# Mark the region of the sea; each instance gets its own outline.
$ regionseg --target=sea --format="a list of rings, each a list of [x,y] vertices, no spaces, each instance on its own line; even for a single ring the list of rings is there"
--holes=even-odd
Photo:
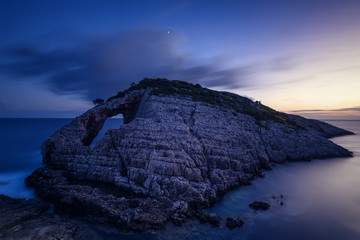
[[[307,162],[290,162],[280,165],[275,165],[272,170],[265,171],[265,177],[255,179],[251,185],[238,188],[229,192],[219,199],[209,210],[223,217],[233,216],[242,218],[245,222],[243,227],[231,230],[224,226],[214,227],[207,224],[201,224],[194,220],[190,220],[181,227],[176,227],[170,223],[163,229],[159,231],[150,231],[143,233],[122,233],[114,229],[100,226],[88,225],[89,235],[93,239],[218,239],[259,239],[294,240],[298,239],[339,240],[360,240],[360,121],[352,120],[325,120],[331,124],[352,131],[355,135],[332,138],[331,140],[353,152],[354,157],[314,160]],[[40,152],[42,142],[53,132],[72,120],[70,119],[7,119],[0,119],[0,193],[17,198],[30,198],[34,197],[33,189],[25,187],[24,178],[37,168],[42,166],[42,160]],[[248,204],[256,200],[270,197],[275,195],[284,195],[283,206],[271,208],[265,211],[255,211],[249,208]],[[113,118],[106,121],[104,126],[94,142],[103,136],[107,129],[119,127],[124,121],[120,118]]]

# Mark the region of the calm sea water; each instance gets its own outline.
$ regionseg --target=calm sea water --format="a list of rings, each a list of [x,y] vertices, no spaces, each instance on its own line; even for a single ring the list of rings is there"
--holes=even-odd
[[[225,227],[214,228],[206,224],[199,224],[193,221],[189,221],[182,227],[176,227],[170,224],[163,230],[157,232],[135,233],[120,233],[113,229],[91,226],[92,238],[107,239],[232,239],[340,239],[359,240],[360,238],[360,121],[326,121],[332,124],[354,132],[357,135],[333,138],[332,141],[354,152],[354,157],[319,160],[308,162],[287,163],[283,165],[278,165],[271,171],[265,172],[266,177],[254,180],[252,185],[233,190],[220,199],[210,210],[222,216],[240,216],[246,221],[245,225],[239,229],[230,230]],[[41,143],[48,135],[61,126],[70,121],[70,119],[0,119],[0,130],[1,134],[0,143],[0,193],[15,197],[33,197],[33,191],[24,186],[23,179],[35,169],[41,165],[40,149]],[[285,195],[284,206],[267,210],[254,212],[247,206],[250,202],[277,194]],[[122,123],[122,119],[109,119],[99,135],[103,135],[107,128],[116,128]]]

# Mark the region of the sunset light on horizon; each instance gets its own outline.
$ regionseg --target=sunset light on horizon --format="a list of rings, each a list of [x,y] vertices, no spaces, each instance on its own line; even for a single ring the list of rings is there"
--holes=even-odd
[[[4,1],[0,3],[0,52],[0,117],[73,117],[93,106],[91,101],[98,97],[107,98],[129,87],[132,82],[138,82],[145,77],[161,77],[173,80],[181,80],[200,84],[211,89],[231,92],[257,100],[274,109],[290,113],[307,115],[317,118],[342,118],[359,119],[360,93],[360,2],[351,0],[311,1],[230,1],[223,3],[216,1],[155,2],[137,1],[125,5],[118,1],[109,1],[101,5],[99,1],[54,2],[42,1]]]

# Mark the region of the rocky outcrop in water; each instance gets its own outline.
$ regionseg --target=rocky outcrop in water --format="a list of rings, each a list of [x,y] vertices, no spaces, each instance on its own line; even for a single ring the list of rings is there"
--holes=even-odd
[[[250,205],[249,203],[249,207],[255,210],[267,210],[270,206],[270,204],[262,201],[256,201],[252,202]]]
[[[227,217],[226,220],[226,224],[229,229],[233,229],[237,227],[238,227],[238,228],[243,226],[244,225],[244,221],[239,218]]]
[[[75,211],[89,221],[114,225],[123,230],[143,231],[147,229],[160,228],[169,220],[180,226],[197,209],[208,206],[215,201],[218,196],[233,188],[249,183],[255,177],[261,174],[261,168],[268,168],[270,162],[282,163],[289,160],[294,161],[333,157],[351,156],[350,152],[327,139],[327,138],[351,133],[322,122],[278,112],[251,100],[234,94],[214,91],[184,82],[161,79],[147,79],[111,98],[105,103],[91,109],[51,135],[42,145],[42,155],[46,167],[38,169],[26,179],[27,185],[34,187],[37,195],[47,201],[55,203],[57,209]],[[103,138],[97,141],[95,146],[89,146],[102,127],[106,119],[120,113],[124,114],[124,124],[117,129],[109,129]]]

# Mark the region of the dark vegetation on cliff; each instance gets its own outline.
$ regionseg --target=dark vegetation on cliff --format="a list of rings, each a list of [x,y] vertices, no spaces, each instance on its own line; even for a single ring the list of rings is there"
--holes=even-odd
[[[296,130],[302,129],[303,130],[307,130],[299,125],[288,117],[287,114],[274,110],[262,104],[258,101],[253,102],[253,101],[245,97],[239,96],[239,95],[227,92],[221,92],[202,87],[200,84],[194,84],[183,81],[175,80],[170,80],[163,78],[145,78],[137,84],[134,84],[129,88],[108,99],[107,102],[117,98],[121,98],[132,91],[148,89],[150,95],[161,96],[168,96],[173,95],[187,97],[196,102],[201,102],[233,110],[235,117],[238,113],[250,115],[255,118],[256,122],[259,126],[263,126],[260,121],[264,121],[271,120],[288,126]]]

